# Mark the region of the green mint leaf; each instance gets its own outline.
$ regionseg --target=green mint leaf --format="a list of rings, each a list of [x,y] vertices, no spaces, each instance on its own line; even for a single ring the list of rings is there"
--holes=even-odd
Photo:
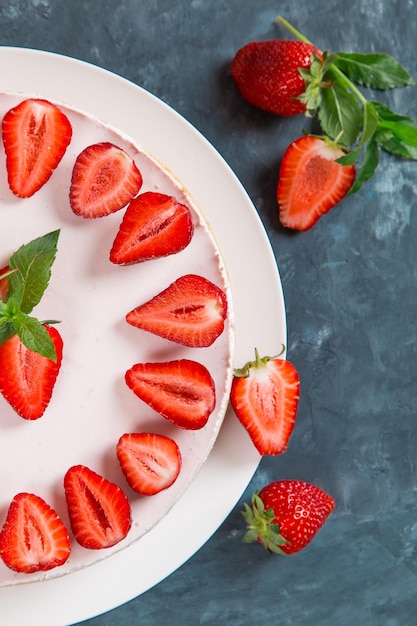
[[[10,321],[10,317],[8,313],[8,305],[0,300],[0,345],[6,342],[15,332],[12,324]]]
[[[338,137],[338,142],[345,146],[349,146],[355,143],[359,132],[362,117],[361,113],[361,109],[355,96],[343,86],[334,81],[330,78],[329,82],[333,82],[330,86],[322,89],[321,94],[321,102],[318,114],[319,120],[324,133],[328,135],[332,140]]]
[[[56,353],[54,344],[45,327],[38,319],[27,315],[21,312],[18,312],[13,319],[13,324],[15,332],[19,337],[21,341],[28,349],[56,362]]]
[[[2,345],[15,334],[15,330],[11,322],[7,321],[0,321],[0,346]]]
[[[345,53],[341,52],[336,55],[334,63],[350,80],[362,86],[383,90],[414,85],[414,81],[405,69],[391,56],[383,53]]]
[[[20,247],[11,257],[9,261],[10,270],[19,269],[8,276],[8,299],[12,300],[21,311],[25,313],[30,313],[35,306],[39,303],[49,282],[51,274],[51,268],[56,256],[57,248],[57,243],[60,231],[56,230],[32,241]]]
[[[356,173],[355,181],[348,193],[350,195],[357,192],[361,188],[363,184],[373,176],[379,164],[379,147],[374,135],[368,142],[365,147],[364,159],[361,167]]]

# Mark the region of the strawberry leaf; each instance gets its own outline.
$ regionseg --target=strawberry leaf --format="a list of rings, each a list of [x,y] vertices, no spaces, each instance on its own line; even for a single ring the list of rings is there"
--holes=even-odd
[[[405,69],[391,56],[383,53],[345,53],[341,52],[336,55],[334,63],[349,79],[358,84],[366,87],[383,90],[414,85],[414,81]]]
[[[373,105],[379,117],[379,141],[382,148],[389,152],[416,160],[417,156],[417,125],[412,118],[397,114],[389,109],[386,105],[374,101]]]
[[[379,121],[378,115],[373,104],[368,102],[363,107],[362,133],[359,146],[365,144],[373,135],[378,127]]]
[[[403,157],[408,159],[417,160],[417,149],[407,146],[402,142],[395,138],[395,136],[391,133],[384,133],[383,138],[378,137],[378,141],[382,149],[392,154]]]
[[[57,243],[60,231],[56,230],[32,241],[20,247],[11,257],[9,263],[10,270],[19,270],[10,274],[8,278],[8,300],[12,300],[20,310],[25,313],[30,313],[35,306],[39,303],[49,282],[51,274],[51,267],[55,259],[57,248]]]
[[[357,192],[365,182],[373,176],[379,164],[379,147],[375,135],[367,143],[365,147],[363,162],[356,174],[355,181],[348,193],[350,195]]]
[[[351,150],[348,154],[337,159],[337,162],[343,165],[350,165],[354,163],[361,152],[362,146],[371,139],[378,127],[378,116],[372,103],[366,103],[363,108],[362,131],[360,139],[355,149]]]
[[[343,145],[348,146],[352,145],[356,140],[358,135],[361,121],[361,109],[355,96],[343,86],[337,82],[333,82],[330,86],[322,90],[320,107],[318,113],[319,120],[324,133],[332,139],[338,138],[338,142]]]

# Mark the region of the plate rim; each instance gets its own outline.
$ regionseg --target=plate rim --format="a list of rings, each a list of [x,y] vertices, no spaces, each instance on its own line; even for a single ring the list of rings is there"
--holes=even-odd
[[[185,493],[172,508],[166,517],[136,543],[82,570],[42,582],[28,583],[0,589],[0,598],[3,615],[23,625],[32,621],[39,611],[45,625],[76,623],[106,612],[144,593],[166,578],[194,555],[215,532],[234,507],[257,469],[260,458],[229,408],[214,448],[198,474]],[[258,213],[240,181],[220,154],[196,128],[174,109],[148,90],[113,72],[83,60],[53,52],[38,49],[0,46],[0,58],[12,63],[14,74],[3,77],[3,85],[19,84],[25,74],[25,88],[17,91],[36,94],[37,89],[27,89],[33,81],[42,86],[39,94],[90,113],[124,132],[126,127],[118,112],[99,105],[99,99],[111,84],[124,92],[127,101],[145,102],[151,107],[165,131],[170,128],[172,146],[165,144],[156,156],[181,180],[200,205],[199,199],[206,191],[205,182],[196,174],[188,157],[175,162],[175,141],[178,136],[185,136],[192,149],[197,151],[199,159],[192,158],[202,166],[209,164],[227,188],[227,192],[244,206],[244,213],[238,216],[247,221],[256,246],[250,260],[252,272],[256,270],[264,272],[269,282],[267,289],[262,289],[262,281],[248,281],[256,296],[265,296],[265,301],[277,306],[278,314],[273,316],[269,312],[262,330],[262,337],[256,347],[262,351],[271,351],[269,340],[286,344],[286,322],[284,298],[279,272],[271,245]],[[244,251],[237,237],[230,243],[217,227],[226,215],[208,214],[203,205],[202,212],[208,219],[228,270],[235,310],[235,362],[250,358],[247,351],[249,341],[243,339],[248,323],[242,311],[237,311],[236,294],[247,288],[248,276],[241,283],[238,275],[236,254]],[[182,512],[192,502],[198,501],[200,494],[222,477],[226,470],[233,479],[208,521],[206,513],[196,526],[198,530],[183,519]],[[159,537],[165,533],[164,527],[181,526],[184,530],[184,539],[171,546],[164,563],[149,568],[146,583],[139,584],[134,576],[137,559],[151,552]],[[68,102],[74,82],[74,76],[63,78],[65,69],[74,70],[77,75],[89,75],[89,87],[84,93]],[[99,597],[87,598],[85,592],[91,575],[101,580],[102,590]],[[61,82],[46,85],[47,76],[40,78],[34,68],[61,73]],[[225,456],[229,441],[237,439],[239,443],[239,450]],[[145,142],[132,134],[130,125],[128,133],[141,146],[152,154]],[[46,613],[48,605],[44,599],[50,594],[54,596],[50,616]],[[76,592],[83,600],[82,606],[68,601]],[[232,207],[232,216],[226,216],[227,226],[231,226],[236,209]],[[122,584],[118,587],[113,583],[117,579]],[[239,312],[243,321],[239,327]]]

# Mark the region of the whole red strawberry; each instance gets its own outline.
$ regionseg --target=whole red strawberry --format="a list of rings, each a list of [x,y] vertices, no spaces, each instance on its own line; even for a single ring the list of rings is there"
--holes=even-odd
[[[269,40],[271,41],[252,42],[239,49],[232,62],[231,69],[231,75],[237,86],[243,99],[251,104],[269,112],[282,116],[290,116],[300,114],[306,111],[306,104],[297,99],[306,89],[306,83],[299,70],[300,68],[309,69],[312,61],[312,54],[315,53],[320,56],[319,50],[311,44],[292,40]]]
[[[245,509],[242,514],[247,524],[248,529],[243,539],[247,543],[258,541],[269,551],[279,554],[292,554],[299,551],[309,544],[323,525],[334,508],[335,504],[333,498],[318,487],[306,482],[295,480],[282,480],[268,484],[253,496],[251,506],[244,504]]]

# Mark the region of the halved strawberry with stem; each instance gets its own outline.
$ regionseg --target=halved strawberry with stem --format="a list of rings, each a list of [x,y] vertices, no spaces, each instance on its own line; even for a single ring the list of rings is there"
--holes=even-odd
[[[237,417],[247,431],[258,452],[262,455],[277,455],[285,452],[294,427],[299,399],[299,376],[293,365],[287,360],[276,357],[259,357],[258,352],[255,348],[255,360],[245,364],[243,368],[235,369],[231,390],[230,400]]]
[[[79,154],[75,162],[72,174],[69,198],[71,207],[74,213],[85,218],[96,218],[108,215],[125,207],[140,190],[143,180],[140,172],[131,156],[119,147],[109,142],[103,142],[88,146]]]
[[[110,252],[110,261],[116,264],[126,265],[175,254],[186,248],[192,239],[194,229],[191,212],[186,205],[177,201],[175,197],[160,193],[150,191],[139,195],[128,206]]]
[[[117,456],[123,472],[130,487],[137,492],[147,496],[154,495],[171,486],[177,478],[180,472],[182,464],[181,454],[177,443],[171,438],[161,434],[153,433],[126,433],[120,437],[116,447]]]
[[[152,362],[136,364],[126,372],[125,379],[128,386],[136,395],[166,419],[178,426],[187,429],[194,430],[202,428],[207,422],[210,415],[214,409],[216,401],[215,384],[207,368],[201,363],[186,359],[181,359],[165,362]]]
[[[18,197],[26,198],[35,194],[48,180],[60,162],[72,138],[72,126],[65,114],[55,105],[44,99],[26,99],[5,114],[2,124],[2,134],[6,157],[6,162],[8,181],[11,191]]]
[[[242,514],[247,524],[247,531],[243,538],[244,542],[249,543],[257,540],[270,552],[278,554],[292,554],[298,552],[309,544],[324,524],[335,506],[334,499],[319,487],[305,481],[293,480],[280,480],[265,485],[261,490],[253,495],[251,505],[245,504]]]
[[[110,547],[118,543],[126,537],[131,527],[131,511],[129,501],[120,487],[87,467],[82,465],[76,465],[69,468],[64,477],[64,489],[70,521],[72,531],[78,543],[82,546],[89,549],[102,549]]]
[[[67,529],[55,511],[40,497],[34,494],[22,492],[17,494],[13,499],[9,507],[6,519],[0,534],[0,555],[7,567],[15,571],[23,573],[30,573],[49,570],[62,565],[67,561],[71,551],[70,541]]]
[[[302,231],[310,229],[322,215],[326,213],[344,198],[355,181],[355,165],[342,165],[336,160],[345,155],[344,151],[331,141],[317,137],[305,135],[292,142],[285,152],[281,162],[277,192],[277,199],[279,207],[279,217],[282,224],[286,227]]]
[[[189,347],[206,347],[212,345],[224,330],[224,323],[227,316],[227,301],[225,293],[216,285],[203,276],[192,274],[187,274],[177,279],[161,292],[145,303],[135,308],[126,315],[126,319],[129,324],[157,335]]]
[[[16,412],[24,419],[35,420],[43,415],[51,399],[53,391],[61,366],[63,351],[63,340],[58,330],[54,327],[44,324],[46,329],[55,347],[56,360],[54,361],[27,348],[21,341],[16,333],[0,346],[0,392]]]

